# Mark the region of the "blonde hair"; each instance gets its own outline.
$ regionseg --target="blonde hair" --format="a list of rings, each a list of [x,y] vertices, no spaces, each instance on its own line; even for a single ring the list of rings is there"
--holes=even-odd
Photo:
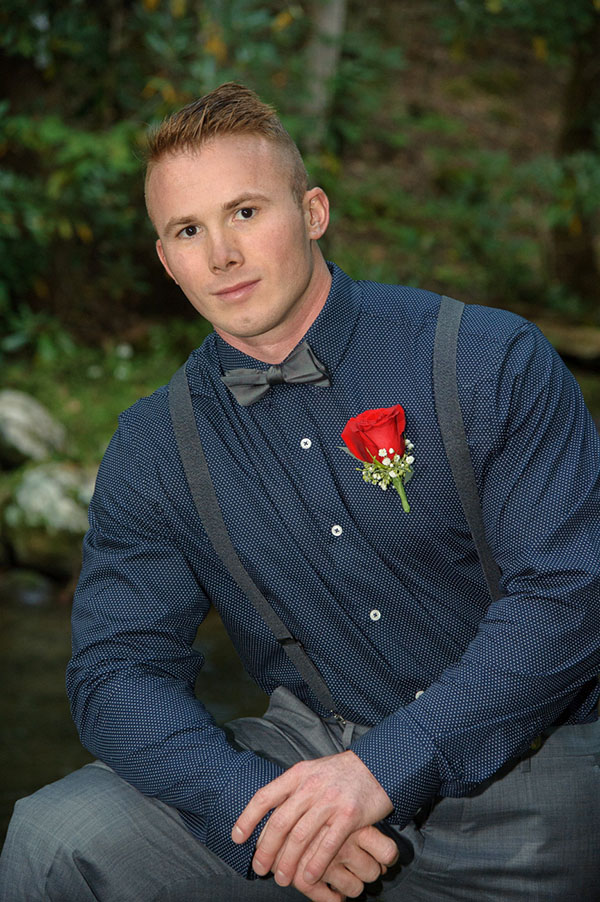
[[[146,182],[154,165],[166,156],[175,153],[197,150],[206,142],[219,136],[244,134],[261,136],[279,146],[287,158],[290,170],[292,192],[297,202],[301,203],[308,186],[308,178],[302,158],[296,145],[281,123],[273,107],[261,101],[257,94],[245,86],[229,81],[171,115],[147,134],[146,161]]]

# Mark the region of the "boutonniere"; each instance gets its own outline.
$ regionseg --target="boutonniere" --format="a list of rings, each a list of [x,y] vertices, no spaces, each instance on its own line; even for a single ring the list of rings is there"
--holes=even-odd
[[[354,457],[363,462],[362,475],[365,481],[378,486],[384,491],[391,484],[400,496],[404,512],[408,513],[410,509],[405,490],[405,483],[412,477],[413,444],[404,437],[405,414],[401,404],[388,408],[368,410],[348,420],[342,432],[341,436],[348,450]]]

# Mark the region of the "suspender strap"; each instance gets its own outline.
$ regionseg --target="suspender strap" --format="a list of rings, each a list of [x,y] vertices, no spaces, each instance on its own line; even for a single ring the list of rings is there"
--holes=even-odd
[[[244,568],[230,539],[220,508],[197,429],[185,368],[183,365],[174,375],[169,384],[169,408],[177,444],[184,470],[197,511],[215,551],[240,589],[252,603],[255,609],[269,627],[296,669],[325,709],[335,714],[336,708],[334,701],[321,675],[306,653],[300,642],[294,638]]]
[[[486,538],[477,486],[465,432],[458,394],[456,365],[458,336],[464,303],[443,295],[439,312],[435,336],[433,363],[433,381],[435,406],[444,446],[461,502],[472,536],[492,600],[497,600],[501,595],[499,587],[500,572]]]

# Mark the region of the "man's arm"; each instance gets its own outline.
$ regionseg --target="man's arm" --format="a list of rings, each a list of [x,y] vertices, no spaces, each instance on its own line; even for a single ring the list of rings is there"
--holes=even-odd
[[[353,744],[353,751],[385,794],[393,810],[390,821],[404,826],[433,794],[461,796],[494,774],[509,758],[525,750],[535,735],[584,704],[592,718],[595,696],[591,690],[600,667],[600,649],[597,602],[600,591],[600,442],[575,382],[538,330],[528,325],[517,330],[489,385],[480,385],[473,422],[467,424],[480,485],[487,535],[502,572],[502,599],[490,605],[472,642],[454,666],[447,668],[417,700],[387,718]],[[331,784],[351,780],[352,790],[340,790],[337,802],[327,796],[327,777],[322,784],[313,775],[292,784],[293,769],[257,795],[237,823],[244,837],[272,799],[278,798],[268,842],[254,857],[260,874],[278,859],[286,865],[285,881],[301,859],[304,863],[303,880],[318,881],[347,829],[355,827],[346,809],[355,805],[354,788],[363,781],[352,760],[339,754]],[[493,428],[498,432],[498,444],[485,460],[478,458],[477,431]],[[303,857],[324,819],[335,828],[327,832],[308,863]],[[373,823],[377,813],[365,806],[366,822]],[[309,820],[305,813],[316,803],[318,811]],[[332,802],[324,815],[323,798]],[[373,799],[382,798],[375,789]]]
[[[282,772],[281,768],[251,753],[235,751],[194,693],[194,683],[202,664],[202,656],[192,647],[198,627],[210,607],[178,542],[172,540],[143,462],[124,423],[111,442],[101,467],[90,511],[91,528],[85,540],[83,566],[73,610],[73,656],[68,668],[67,681],[73,716],[85,746],[141,791],[178,808],[191,831],[212,850],[243,875],[248,874],[253,842],[242,848],[233,844],[229,835],[233,821],[255,792]]]

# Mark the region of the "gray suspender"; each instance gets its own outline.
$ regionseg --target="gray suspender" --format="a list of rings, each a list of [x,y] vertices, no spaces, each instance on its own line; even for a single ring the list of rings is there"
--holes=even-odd
[[[231,541],[223,519],[197,429],[185,369],[183,365],[174,375],[169,384],[169,407],[177,444],[191,493],[205,530],[217,554],[239,587],[271,630],[297,670],[326,710],[336,713],[336,707],[328,688],[319,672],[306,653],[300,642],[293,637],[244,568]]]
[[[485,536],[481,506],[476,481],[466,437],[459,399],[456,369],[458,334],[464,306],[461,302],[443,295],[439,311],[434,344],[433,371],[434,400],[443,443],[462,505],[485,577],[491,598],[496,601],[501,595],[499,587],[500,572]]]
[[[321,675],[306,653],[300,642],[293,637],[244,568],[232,544],[223,519],[197,429],[185,369],[183,365],[174,375],[169,384],[169,408],[179,453],[194,502],[206,532],[217,554],[240,589],[248,598],[281,645],[295,667],[321,704],[340,719],[335,703]],[[498,568],[485,537],[482,514],[460,408],[456,378],[456,352],[458,335],[464,304],[444,296],[439,311],[434,345],[433,368],[434,399],[443,442],[463,508],[485,576],[492,600],[500,597]]]

